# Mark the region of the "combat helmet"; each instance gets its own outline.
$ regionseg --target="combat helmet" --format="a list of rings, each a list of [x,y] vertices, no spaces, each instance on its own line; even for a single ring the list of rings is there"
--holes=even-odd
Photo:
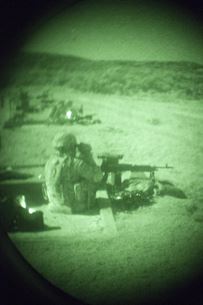
[[[54,137],[53,144],[54,149],[58,150],[58,151],[62,150],[68,152],[74,152],[76,148],[77,144],[77,141],[75,135],[70,133],[63,132],[58,134]]]

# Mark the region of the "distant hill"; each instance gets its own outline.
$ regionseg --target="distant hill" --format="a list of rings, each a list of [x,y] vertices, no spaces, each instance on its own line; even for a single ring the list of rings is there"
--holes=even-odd
[[[62,86],[66,85],[71,88],[84,92],[93,92],[107,94],[133,95],[139,92],[154,93],[168,93],[177,94],[182,97],[190,99],[199,99],[203,98],[203,65],[190,62],[175,62],[141,61],[115,61],[103,60],[97,61],[71,56],[65,56],[52,54],[23,52],[13,60],[11,67],[9,78],[9,83],[13,85],[39,85]]]

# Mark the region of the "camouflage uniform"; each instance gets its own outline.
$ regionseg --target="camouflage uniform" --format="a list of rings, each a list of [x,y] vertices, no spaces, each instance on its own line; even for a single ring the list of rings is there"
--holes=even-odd
[[[49,206],[52,211],[66,213],[85,211],[84,210],[94,203],[96,191],[96,184],[102,180],[102,173],[100,169],[93,160],[91,153],[84,150],[80,154],[78,158],[75,158],[76,148],[77,143],[75,137],[70,134],[63,134],[57,136],[54,141],[55,153],[47,162],[45,168],[45,176],[47,195],[50,203]]]

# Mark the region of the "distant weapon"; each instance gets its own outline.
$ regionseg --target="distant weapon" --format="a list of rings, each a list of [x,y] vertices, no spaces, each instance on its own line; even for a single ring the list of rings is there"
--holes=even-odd
[[[19,171],[7,170],[0,170],[0,181],[5,180],[22,179],[27,179],[33,177],[33,175],[31,174],[23,173],[17,172]]]
[[[28,173],[24,173],[17,171],[20,169],[26,169],[31,168],[44,167],[44,165],[42,164],[25,164],[27,165],[22,165],[4,166],[0,166],[0,181],[8,180],[23,179],[21,180],[31,178],[35,175]]]
[[[9,170],[7,171],[12,170],[25,169],[34,168],[38,168],[42,167],[41,168],[45,166],[45,164],[39,163],[39,164],[37,163],[35,164],[20,164],[14,165],[16,164],[12,165],[0,165],[0,171],[5,170]]]

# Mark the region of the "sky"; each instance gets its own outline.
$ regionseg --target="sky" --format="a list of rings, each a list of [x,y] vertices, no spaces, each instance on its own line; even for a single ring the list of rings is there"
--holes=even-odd
[[[135,5],[135,2],[124,1],[118,0],[110,2],[100,1],[91,1],[87,0],[79,3],[68,9],[63,8],[51,13],[37,24],[24,46],[24,50],[69,55],[73,55],[98,60],[103,59],[108,60],[143,60],[178,61],[180,60],[196,62],[203,64],[203,39],[200,29],[201,25],[196,22],[194,18],[190,15],[180,11],[176,6],[158,6],[148,5],[141,1]]]

